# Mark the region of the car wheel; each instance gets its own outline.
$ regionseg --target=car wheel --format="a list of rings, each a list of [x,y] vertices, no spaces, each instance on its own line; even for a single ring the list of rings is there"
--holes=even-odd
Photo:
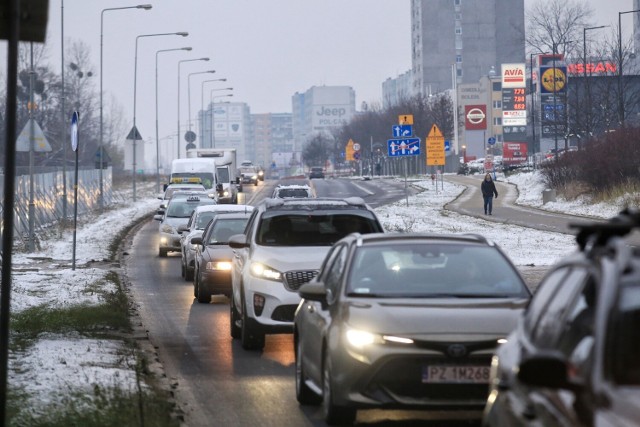
[[[299,403],[305,405],[319,404],[321,400],[319,396],[310,389],[305,382],[305,373],[302,361],[301,352],[302,350],[299,338],[296,347],[295,359],[296,373],[296,397]]]
[[[206,304],[210,303],[212,298],[211,294],[209,292],[205,292],[205,290],[199,283],[197,290],[197,292],[196,297],[199,303]]]
[[[242,347],[246,350],[260,350],[264,348],[265,342],[265,335],[259,332],[252,329],[248,326],[249,323],[247,313],[246,306],[243,299],[242,327],[241,330],[241,341]]]
[[[194,278],[194,269],[192,269],[187,266],[185,266],[185,276],[184,274],[185,281],[192,281]]]
[[[198,296],[198,292],[199,284],[198,275],[195,275],[194,278],[193,283],[194,297],[197,298]]]
[[[326,350],[323,359],[323,394],[322,407],[325,420],[328,425],[348,425],[354,423],[356,416],[356,409],[347,407],[338,406],[333,403],[332,388],[333,390],[332,377],[332,370],[331,361],[327,351]]]
[[[233,339],[241,339],[241,328],[237,325],[240,320],[240,316],[236,308],[233,296],[230,296],[230,334]]]
[[[165,249],[160,248],[159,251],[159,257],[166,257],[167,255],[167,250]]]

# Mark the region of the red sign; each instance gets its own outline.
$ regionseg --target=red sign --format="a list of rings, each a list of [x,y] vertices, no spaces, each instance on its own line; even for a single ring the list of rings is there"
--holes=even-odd
[[[616,64],[609,62],[598,62],[594,63],[586,63],[586,72],[589,74],[609,74],[613,75],[617,74],[617,68]],[[585,64],[581,63],[573,63],[567,65],[567,70],[569,74],[579,75],[584,74],[585,70]]]
[[[511,164],[519,164],[527,162],[527,143],[521,142],[503,142],[503,163],[508,165]]]
[[[486,105],[465,105],[465,130],[487,130],[486,109]]]

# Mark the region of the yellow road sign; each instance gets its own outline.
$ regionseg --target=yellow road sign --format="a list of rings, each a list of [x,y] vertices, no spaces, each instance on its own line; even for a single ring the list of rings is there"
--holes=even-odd
[[[429,166],[445,166],[445,151],[444,142],[445,140],[443,135],[439,128],[434,124],[429,133],[426,139],[426,164]]]
[[[345,148],[345,161],[355,161],[354,154],[355,153],[354,146],[355,142],[351,139],[350,139],[347,144]]]
[[[413,119],[413,115],[408,114],[406,115],[400,115],[398,119],[398,123],[402,125],[413,125],[414,123]]]

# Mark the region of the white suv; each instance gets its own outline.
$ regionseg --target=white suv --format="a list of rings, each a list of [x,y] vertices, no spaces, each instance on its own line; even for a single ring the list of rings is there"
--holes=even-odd
[[[232,273],[232,292],[230,308],[231,337],[241,339],[244,349],[263,349],[265,342],[265,334],[289,333],[293,331],[294,313],[300,301],[298,289],[317,275],[326,254],[334,243],[352,232],[366,233],[383,232],[383,228],[372,210],[359,198],[338,199],[332,198],[310,198],[306,199],[266,199],[253,212],[244,234],[231,237],[229,244],[235,251]]]

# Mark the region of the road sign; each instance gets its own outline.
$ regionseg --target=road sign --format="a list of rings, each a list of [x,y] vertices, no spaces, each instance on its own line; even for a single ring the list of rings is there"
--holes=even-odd
[[[75,110],[72,115],[71,126],[71,142],[73,152],[77,151],[78,145],[78,127],[79,113]]]
[[[490,137],[487,139],[487,143],[490,145],[495,145],[496,143],[496,138],[494,137]]]
[[[185,133],[184,138],[188,143],[193,143],[196,139],[196,133],[190,130]]]
[[[444,137],[441,132],[439,128],[434,124],[426,139],[427,157],[426,155],[427,166],[434,166],[445,165],[445,160]]]
[[[387,141],[388,145],[388,155],[391,157],[396,157],[414,155],[420,155],[420,138],[404,138],[402,139],[390,139]]]
[[[353,150],[356,151],[360,151],[361,148],[360,145],[361,144],[355,143],[353,145]]]
[[[359,152],[356,152],[353,154],[354,160],[359,160],[361,155],[360,154]]]
[[[31,138],[31,123],[33,120],[34,132],[33,136],[34,142],[34,152],[50,152],[52,149],[38,123],[33,119],[29,119],[17,139],[16,144],[16,151],[21,152],[29,152],[31,148],[30,140]]]
[[[392,126],[392,134],[394,138],[402,138],[411,137],[413,136],[412,125],[396,125]]]
[[[445,140],[444,142],[444,146],[445,152],[450,152],[451,150],[451,145],[449,140]]]
[[[401,125],[412,125],[414,124],[413,119],[413,115],[409,114],[405,114],[407,115],[400,115],[398,119],[398,123]]]
[[[350,139],[347,144],[345,148],[345,161],[353,161],[355,160],[354,155],[354,149],[353,147],[355,143],[352,139]]]

